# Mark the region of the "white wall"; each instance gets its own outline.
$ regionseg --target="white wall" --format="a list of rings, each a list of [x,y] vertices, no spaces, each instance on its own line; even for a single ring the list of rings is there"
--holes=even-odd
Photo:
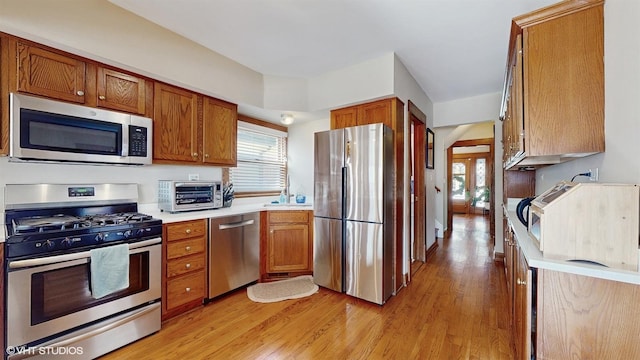
[[[569,180],[576,174],[595,168],[599,168],[599,181],[604,182],[627,183],[640,184],[640,94],[640,5],[640,1],[616,0],[607,0],[604,6],[605,28],[605,126],[606,152],[585,158],[539,169],[536,174],[536,193],[540,194],[561,180]],[[576,181],[584,181],[584,178],[577,178]]]
[[[291,178],[291,184],[290,191],[295,194],[302,193],[307,196],[307,202],[312,202],[314,193],[314,132],[330,130],[330,119],[323,119],[290,126],[288,132],[288,156],[289,174]]]
[[[263,106],[263,78],[261,74],[207,49],[178,35],[130,13],[104,0],[76,0],[54,1],[22,0],[0,0],[0,31],[5,32],[32,40],[157,79],[230,101],[258,106]]]

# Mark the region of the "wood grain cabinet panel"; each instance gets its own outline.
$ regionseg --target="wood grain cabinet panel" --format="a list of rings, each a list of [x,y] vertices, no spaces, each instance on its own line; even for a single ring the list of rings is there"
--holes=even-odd
[[[136,114],[145,115],[146,111],[146,80],[142,78],[127,74],[111,69],[103,67],[98,67],[97,72],[97,106]]]
[[[333,110],[331,112],[331,129],[336,129],[350,127],[358,125],[357,121],[357,117],[358,113],[357,107],[351,107],[347,108]]]
[[[8,88],[9,82],[9,38],[0,33],[0,155],[7,155],[9,151],[9,92]]]
[[[67,56],[25,43],[18,40],[13,40],[17,42],[16,46],[17,56],[17,90],[23,92],[76,103],[84,104],[86,87],[85,80],[87,63],[77,58]]]
[[[559,163],[605,151],[604,122],[604,22],[603,0],[570,0],[517,17],[513,19],[506,79],[502,100],[501,116],[503,121],[505,168],[536,167]]]
[[[154,89],[154,100],[153,157],[155,162],[176,163],[188,163],[192,164],[200,162],[200,155],[198,151],[199,138],[198,133],[198,94],[163,83],[156,83]]]
[[[163,320],[170,318],[202,305],[203,300],[206,296],[207,257],[206,253],[207,235],[207,224],[206,219],[163,224],[163,255],[162,278],[162,316]]]
[[[261,240],[261,280],[266,281],[302,275],[310,275],[313,271],[313,217],[311,211],[303,210],[278,210],[261,212],[261,227],[262,231]]]
[[[236,166],[237,120],[237,105],[220,100],[208,97],[204,97],[203,106],[203,147],[204,153],[203,162],[210,164]]]

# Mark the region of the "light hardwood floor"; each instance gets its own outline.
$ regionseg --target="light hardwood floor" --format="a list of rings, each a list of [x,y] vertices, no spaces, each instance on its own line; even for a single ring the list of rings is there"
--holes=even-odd
[[[267,304],[254,303],[248,299],[243,288],[197,310],[165,322],[160,332],[106,355],[104,359],[370,359],[514,359],[508,316],[508,306],[503,266],[492,260],[487,218],[478,215],[464,216],[455,215],[453,229],[440,243],[437,250],[415,273],[410,284],[382,306],[369,303],[321,288],[318,293],[306,298]]]

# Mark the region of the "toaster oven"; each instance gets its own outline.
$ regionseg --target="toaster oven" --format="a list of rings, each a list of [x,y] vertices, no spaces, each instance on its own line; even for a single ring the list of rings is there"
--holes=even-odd
[[[160,180],[158,187],[158,206],[160,210],[170,212],[191,211],[196,210],[215,209],[223,206],[222,189],[222,183],[219,181],[188,181],[166,180]]]

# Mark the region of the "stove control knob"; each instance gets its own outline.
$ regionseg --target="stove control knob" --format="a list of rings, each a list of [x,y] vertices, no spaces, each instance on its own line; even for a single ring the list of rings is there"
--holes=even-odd
[[[132,231],[130,230],[125,230],[123,234],[124,238],[128,238],[132,235]]]
[[[55,242],[51,240],[47,240],[43,242],[42,245],[43,246],[47,249],[53,249],[55,246]]]
[[[144,229],[138,229],[136,233],[137,236],[143,235],[145,231]]]
[[[64,247],[70,247],[72,244],[73,243],[72,240],[67,237],[61,241],[61,245]]]
[[[104,240],[104,234],[102,233],[97,233],[95,237],[95,241],[98,242],[100,242]]]

